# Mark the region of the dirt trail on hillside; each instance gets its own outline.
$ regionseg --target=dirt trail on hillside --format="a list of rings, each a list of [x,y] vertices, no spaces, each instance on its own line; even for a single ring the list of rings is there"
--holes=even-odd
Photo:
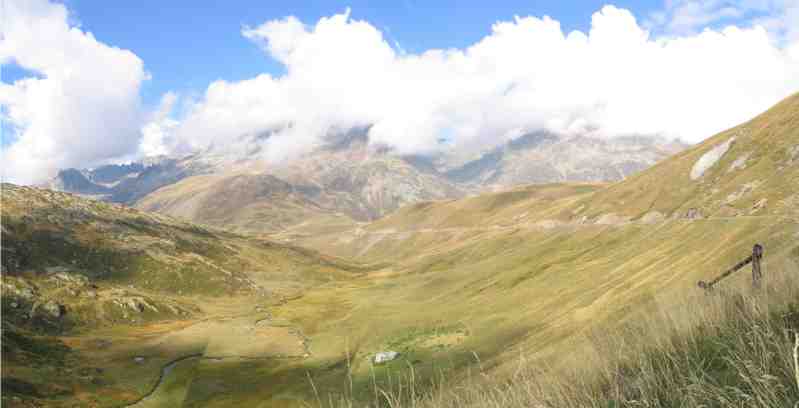
[[[715,217],[696,219],[669,219],[656,223],[648,224],[637,221],[629,221],[607,224],[564,222],[548,220],[509,225],[496,225],[469,227],[418,228],[414,229],[404,229],[400,230],[392,228],[372,231],[360,229],[356,235],[361,236],[367,235],[382,236],[422,233],[439,233],[450,232],[454,233],[475,232],[509,231],[523,229],[542,230],[597,227],[611,227],[629,225],[655,225],[673,222],[703,222],[744,219],[782,219],[799,223],[799,217],[795,218],[788,215],[765,215],[759,216],[744,215],[740,216]],[[377,238],[369,242],[362,251],[364,253],[381,239]]]

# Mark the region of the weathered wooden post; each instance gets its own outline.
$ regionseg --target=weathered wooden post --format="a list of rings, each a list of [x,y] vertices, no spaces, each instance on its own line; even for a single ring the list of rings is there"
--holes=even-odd
[[[761,285],[762,272],[761,269],[761,260],[763,256],[763,247],[759,244],[755,244],[753,248],[752,259],[752,281],[754,289],[759,289]]]
[[[763,257],[763,246],[759,244],[754,244],[752,255],[743,260],[714,279],[708,282],[702,281],[698,281],[698,286],[708,292],[712,290],[713,286],[731,274],[739,270],[748,264],[752,262],[752,272],[753,288],[759,288],[761,284],[762,273],[761,266],[761,261]]]

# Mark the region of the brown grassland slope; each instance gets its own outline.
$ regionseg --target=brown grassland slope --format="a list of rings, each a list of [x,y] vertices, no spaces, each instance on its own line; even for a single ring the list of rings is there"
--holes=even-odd
[[[323,235],[286,235],[282,238],[365,262],[391,262],[390,266],[373,275],[364,288],[338,293],[354,304],[334,325],[346,325],[349,344],[357,344],[352,372],[366,376],[371,369],[363,358],[378,350],[397,345],[395,339],[445,328],[462,327],[465,334],[441,356],[457,368],[475,360],[472,351],[479,355],[483,366],[510,371],[522,355],[533,364],[553,364],[586,333],[599,328],[610,328],[655,309],[670,311],[697,290],[696,281],[713,277],[746,256],[755,242],[767,247],[766,269],[775,273],[794,269],[799,253],[799,96],[795,94],[765,113],[626,180],[608,186],[577,184],[537,186],[457,200],[409,205],[384,218],[346,233]],[[435,357],[439,349],[426,349],[413,339],[407,353],[419,376],[427,375],[439,361]],[[704,154],[734,137],[727,151],[698,177],[691,178],[692,169]],[[291,312],[298,321],[314,321],[313,314],[300,315],[301,300]],[[746,271],[732,276],[726,284],[746,282]],[[329,296],[332,292],[314,291],[303,298]]]

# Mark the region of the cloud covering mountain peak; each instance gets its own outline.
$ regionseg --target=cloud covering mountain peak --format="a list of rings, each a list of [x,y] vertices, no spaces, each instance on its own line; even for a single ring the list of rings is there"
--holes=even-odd
[[[273,58],[284,64],[288,73],[278,78],[264,75],[243,82],[216,81],[183,121],[184,138],[195,137],[205,129],[211,129],[198,143],[291,121],[303,129],[303,135],[284,135],[293,142],[305,143],[331,126],[345,127],[371,124],[370,139],[392,146],[405,154],[435,150],[443,137],[461,145],[496,145],[525,131],[544,129],[560,133],[588,133],[604,137],[633,134],[655,134],[695,142],[746,119],[799,88],[799,59],[772,42],[764,27],[739,28],[734,26],[678,37],[654,37],[626,10],[607,5],[593,15],[590,31],[565,33],[554,18],[517,17],[512,21],[495,23],[490,34],[467,49],[430,50],[416,55],[396,51],[373,25],[351,18],[349,10],[306,26],[294,17],[269,21],[257,27],[244,27],[242,34],[263,48]],[[280,143],[281,137],[274,137],[269,143]]]
[[[387,40],[381,31],[368,22],[352,18],[350,10],[306,24],[294,17],[271,20],[255,27],[242,27],[241,34],[286,68],[283,76],[265,74],[239,81],[217,80],[198,98],[183,98],[181,104],[188,107],[179,114],[169,111],[176,97],[167,97],[158,113],[133,126],[122,120],[127,134],[146,131],[142,148],[121,142],[117,148],[73,153],[69,145],[62,166],[74,166],[76,160],[106,160],[113,154],[175,153],[236,140],[240,135],[280,129],[262,143],[265,160],[286,160],[311,149],[330,130],[369,126],[369,139],[402,154],[431,153],[443,148],[480,149],[498,145],[527,132],[538,130],[603,137],[631,135],[655,135],[695,142],[751,117],[799,88],[799,46],[794,42],[776,41],[763,25],[730,26],[680,34],[656,35],[644,28],[630,11],[607,5],[593,15],[589,31],[564,32],[557,20],[549,17],[520,17],[494,24],[489,34],[465,49],[434,49],[408,54]],[[25,140],[61,141],[46,132],[38,132],[32,120],[16,121],[21,137],[6,153],[31,150]],[[2,103],[14,112],[32,93],[20,82],[0,88]],[[133,79],[120,99],[136,106],[138,85],[145,71],[127,73]],[[15,164],[5,171],[11,178],[50,171],[49,167],[26,163],[24,173]],[[80,112],[84,121],[100,120],[92,111]],[[3,41],[31,42],[30,38],[8,37]],[[20,58],[6,50],[4,58]],[[2,49],[23,49],[5,44]]]

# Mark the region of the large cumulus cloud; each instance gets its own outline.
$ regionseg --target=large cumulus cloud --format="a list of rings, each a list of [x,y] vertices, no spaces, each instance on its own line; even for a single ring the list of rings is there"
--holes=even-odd
[[[672,31],[659,37],[644,29],[630,12],[608,5],[593,15],[589,32],[564,32],[557,21],[548,17],[525,17],[494,24],[489,35],[466,49],[430,50],[421,54],[407,54],[392,47],[375,27],[367,22],[350,18],[349,11],[323,19],[310,27],[292,17],[244,28],[241,33],[286,67],[287,73],[279,78],[265,75],[239,82],[218,81],[210,85],[203,96],[175,130],[177,139],[201,145],[268,128],[286,129],[269,140],[272,156],[281,157],[289,147],[308,146],[328,129],[371,125],[370,137],[406,153],[435,151],[444,144],[477,148],[505,141],[525,131],[536,129],[609,137],[632,134],[658,135],[696,142],[753,116],[799,88],[799,54],[794,43],[777,41],[760,25],[701,30],[676,36]]]
[[[59,168],[75,166],[91,166],[108,159],[135,151],[139,146],[141,120],[139,89],[146,76],[142,60],[131,52],[103,44],[92,35],[71,24],[68,10],[62,5],[40,0],[3,0],[2,39],[0,43],[0,64],[13,63],[37,75],[7,83],[0,83],[0,97],[6,129],[11,129],[11,134],[3,134],[4,138],[14,141],[0,153],[4,180],[20,183],[40,182]]]
[[[177,154],[212,145],[230,147],[241,135],[272,132],[261,151],[269,161],[286,160],[311,148],[331,129],[368,128],[373,141],[391,146],[399,153],[429,153],[444,148],[483,149],[532,130],[545,129],[561,133],[611,137],[634,134],[655,135],[695,142],[746,120],[799,89],[799,14],[796,0],[668,0],[662,10],[639,21],[627,10],[607,6],[593,14],[589,31],[564,32],[557,20],[547,17],[523,17],[495,23],[485,37],[465,49],[433,49],[417,54],[407,53],[368,22],[351,18],[349,10],[308,25],[292,16],[241,29],[243,36],[286,67],[283,76],[264,74],[243,81],[213,81],[198,98],[180,98],[168,92],[155,112],[141,113],[139,88],[147,76],[141,60],[133,53],[103,44],[87,32],[69,24],[68,11],[61,5],[38,0],[7,0],[0,61],[15,63],[39,75],[0,86],[0,103],[4,109],[3,119],[15,129],[14,142],[2,152],[4,178],[19,182],[39,181],[63,166],[90,166],[108,160],[158,154]]]

